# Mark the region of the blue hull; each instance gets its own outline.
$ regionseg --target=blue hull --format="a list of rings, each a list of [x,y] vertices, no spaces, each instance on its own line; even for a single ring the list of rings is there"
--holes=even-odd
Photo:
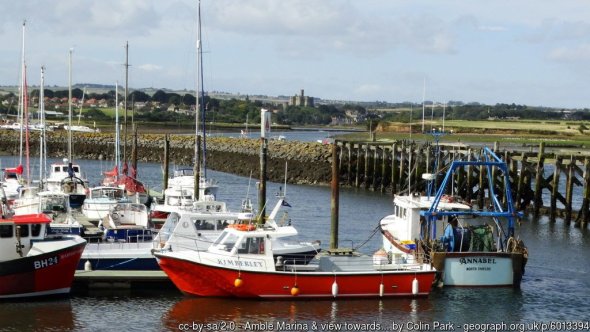
[[[160,268],[155,258],[151,258],[140,258],[118,259],[107,259],[103,258],[99,259],[86,259],[80,260],[78,265],[77,270],[84,270],[86,261],[90,261],[93,271],[100,270],[116,270],[133,271],[131,270],[140,271],[159,271]]]

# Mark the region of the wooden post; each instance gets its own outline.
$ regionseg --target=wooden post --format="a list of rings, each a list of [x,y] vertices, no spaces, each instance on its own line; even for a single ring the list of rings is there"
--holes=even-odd
[[[581,224],[583,228],[587,225],[589,217],[590,201],[590,158],[586,156],[584,163],[584,172],[583,176],[584,180],[584,193],[581,210],[579,214],[581,219]]]
[[[169,153],[170,149],[169,144],[170,146],[169,139],[169,134],[165,134],[164,145],[164,158],[163,163],[164,161],[163,172],[163,185],[162,194],[165,199],[164,194],[165,190],[168,186],[169,168]]]
[[[381,175],[381,191],[383,194],[386,190],[386,187],[387,183],[386,178],[387,174],[386,169],[387,162],[386,164],[387,157],[386,150],[385,146],[382,146],[382,156]]]
[[[559,180],[561,172],[562,162],[562,156],[557,155],[556,157],[553,176],[552,187],[551,199],[550,208],[550,222],[554,222],[556,218],[557,207],[556,204],[557,200],[557,196],[559,193]]]
[[[352,148],[353,144],[349,142],[347,144],[348,159],[348,163],[347,182],[350,187],[352,184]]]
[[[373,169],[372,174],[373,172],[372,181],[372,189],[376,191],[377,190],[378,180],[377,174],[378,174],[378,148],[377,146],[374,146],[373,163]]]
[[[397,165],[397,157],[396,159],[397,148],[396,143],[392,143],[391,158],[391,184],[392,196],[393,194],[394,196],[397,191],[397,179],[396,175]]]
[[[575,160],[572,154],[570,157],[570,162],[568,166],[568,170],[566,188],[566,193],[565,216],[565,221],[568,225],[571,222],[572,212],[573,185],[575,175],[574,171],[575,167]]]
[[[537,166],[536,168],[534,196],[534,218],[538,217],[540,208],[543,206],[542,197],[543,184],[544,180],[543,175],[544,150],[545,144],[544,142],[540,142],[539,146]]]
[[[466,197],[467,202],[471,202],[473,193],[473,186],[472,182],[473,176],[473,165],[469,165],[467,168],[466,187],[466,194],[465,199]],[[469,148],[468,153],[467,160],[470,161],[472,160],[472,150],[470,149]]]
[[[524,181],[526,170],[526,166],[527,158],[524,152],[522,153],[521,154],[521,158],[520,171],[518,175],[517,187],[515,203],[516,203],[516,209],[521,210],[523,207],[521,202],[522,198],[522,194],[524,185]]]
[[[365,150],[364,157],[365,155],[364,164],[364,177],[363,181],[365,189],[368,189],[369,185],[369,157],[370,159],[369,152],[369,145],[368,142],[365,146]]]
[[[360,169],[361,149],[361,145],[359,142],[357,146],[356,163],[355,182],[355,187],[358,188],[359,188],[360,184],[359,179]]]
[[[338,153],[338,148],[336,144],[333,144],[332,149],[332,178],[331,187],[332,191],[331,200],[331,228],[330,249],[338,249],[338,240],[339,206],[339,170],[338,163],[336,160]]]
[[[399,173],[399,192],[405,186],[404,182],[406,182],[404,177],[405,165],[405,159],[404,161],[405,153],[405,142],[403,142],[400,151]]]

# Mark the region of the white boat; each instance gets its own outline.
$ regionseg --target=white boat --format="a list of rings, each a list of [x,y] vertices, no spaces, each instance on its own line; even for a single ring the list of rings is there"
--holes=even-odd
[[[91,128],[86,126],[78,125],[73,125],[71,126],[65,125],[64,128],[66,130],[74,132],[92,133],[96,133],[101,131],[97,128]]]
[[[54,163],[50,165],[49,171],[49,175],[45,180],[45,187],[47,191],[58,192],[62,192],[68,195],[69,203],[72,208],[77,208],[81,207],[86,196],[87,186],[87,182],[78,164],[73,164],[64,158],[63,163]]]
[[[173,177],[169,179],[168,186],[164,191],[164,200],[160,203],[153,203],[151,207],[151,217],[158,219],[165,219],[170,212],[179,212],[193,209],[193,204],[199,201],[213,202],[216,198],[218,187],[214,181],[201,178],[199,185],[199,200],[195,200],[194,189],[194,174],[192,169],[184,168],[174,171]]]
[[[487,148],[482,151],[481,160],[471,161],[453,161],[440,187],[435,195],[416,195],[394,196],[394,213],[380,220],[380,226],[383,237],[383,247],[391,257],[400,258],[407,261],[431,263],[438,271],[439,282],[446,286],[508,286],[519,287],[527,259],[527,249],[515,234],[515,219],[520,216],[514,209],[509,182],[507,165]],[[483,209],[461,199],[449,188],[453,173],[459,168],[468,166],[478,167],[480,172],[485,171],[491,173],[491,167],[495,167],[504,179],[504,192],[496,192],[492,186],[487,185],[483,189],[487,194],[486,202],[491,208]],[[501,203],[495,194],[504,196],[507,203]],[[436,177],[425,177],[432,180]]]
[[[113,207],[114,207],[120,202],[127,199],[122,188],[111,186],[98,186],[89,189],[88,194],[82,206],[82,212],[88,219],[96,221],[101,220],[107,216]]]

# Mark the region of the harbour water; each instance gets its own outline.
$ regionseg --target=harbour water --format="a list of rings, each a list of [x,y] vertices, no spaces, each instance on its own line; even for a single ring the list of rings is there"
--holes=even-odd
[[[427,298],[375,299],[304,301],[267,301],[188,297],[173,289],[76,291],[67,298],[0,303],[0,331],[176,331],[187,330],[233,331],[248,330],[253,331],[352,330],[379,331],[391,330],[454,331],[470,330],[489,331],[520,331],[563,330],[574,330],[574,323],[578,330],[590,330],[588,325],[590,302],[590,237],[588,230],[565,225],[560,220],[553,224],[543,218],[539,220],[523,220],[517,230],[529,249],[529,259],[520,290],[501,288],[446,288],[434,290]],[[340,194],[340,223],[339,242],[341,247],[359,247],[360,251],[370,254],[381,247],[381,234],[375,230],[380,219],[391,212],[391,195],[343,189]],[[292,207],[285,208],[293,225],[299,230],[301,238],[305,240],[321,240],[323,248],[327,248],[329,241],[330,217],[330,187],[287,185],[287,200]],[[216,179],[220,184],[219,198],[227,201],[233,210],[238,209],[242,199],[249,195],[256,207],[255,180],[208,170],[208,178]],[[161,164],[143,163],[139,166],[138,177],[154,189],[160,190],[162,175]],[[79,161],[91,183],[98,183],[100,171],[113,168],[109,161],[83,161]],[[274,195],[283,184],[269,183],[267,190],[269,204],[274,204]],[[14,163],[14,158],[2,158],[2,167],[11,167]]]

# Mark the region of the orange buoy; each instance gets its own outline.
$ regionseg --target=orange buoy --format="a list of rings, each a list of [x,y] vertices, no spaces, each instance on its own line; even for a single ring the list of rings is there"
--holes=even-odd
[[[300,291],[297,285],[296,285],[291,288],[291,295],[294,296],[298,296],[300,292]]]
[[[234,282],[234,286],[237,288],[241,287],[243,284],[243,280],[239,277],[237,277]]]

